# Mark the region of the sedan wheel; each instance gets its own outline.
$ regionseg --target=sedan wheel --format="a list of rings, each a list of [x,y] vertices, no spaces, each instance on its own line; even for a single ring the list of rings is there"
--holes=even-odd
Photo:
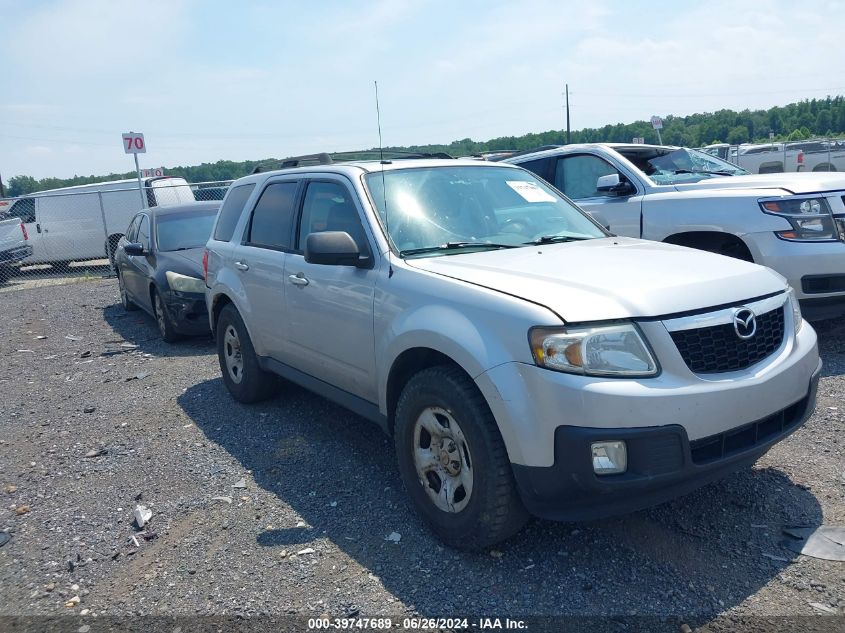
[[[416,421],[414,429],[414,461],[420,482],[430,499],[437,508],[445,512],[455,513],[463,510],[469,502],[472,494],[473,478],[472,461],[464,434],[458,423],[450,413],[440,407],[427,407],[420,415]]]
[[[244,364],[240,340],[237,331],[234,326],[230,324],[226,329],[224,335],[224,358],[227,371],[232,382],[236,384],[240,384],[243,378],[243,372]]]

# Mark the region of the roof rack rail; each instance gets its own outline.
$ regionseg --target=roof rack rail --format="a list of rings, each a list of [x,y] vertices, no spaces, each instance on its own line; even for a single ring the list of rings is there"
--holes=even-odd
[[[554,144],[548,144],[525,150],[515,151],[508,154],[504,149],[500,155],[492,156],[486,159],[495,162],[500,161],[505,159],[538,152],[562,147],[562,145]]]
[[[384,150],[375,149],[369,150],[329,153],[321,153],[290,157],[277,162],[266,161],[257,165],[253,170],[253,174],[280,169],[306,166],[332,164],[362,160],[386,160],[384,161],[411,159],[454,159],[451,155],[444,152],[413,152],[401,150]]]

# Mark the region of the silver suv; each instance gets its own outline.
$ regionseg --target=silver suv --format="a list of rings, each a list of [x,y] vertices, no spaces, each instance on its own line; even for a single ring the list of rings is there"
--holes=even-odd
[[[318,164],[255,174],[234,182],[226,196],[206,252],[206,299],[225,386],[239,402],[254,402],[278,392],[276,376],[298,383],[377,423],[394,438],[400,475],[417,512],[446,543],[459,548],[480,549],[517,532],[530,514],[561,520],[580,520],[628,512],[668,500],[753,463],[774,444],[799,427],[813,411],[820,365],[815,331],[803,321],[797,301],[782,276],[758,265],[683,247],[612,236],[548,184],[521,167],[468,160],[404,160],[339,163]]]

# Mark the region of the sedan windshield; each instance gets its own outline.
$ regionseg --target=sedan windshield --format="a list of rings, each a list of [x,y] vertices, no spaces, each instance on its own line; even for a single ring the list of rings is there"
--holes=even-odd
[[[156,238],[158,251],[175,251],[203,247],[210,237],[217,214],[216,209],[207,212],[184,214],[161,215],[156,218]]]
[[[695,149],[680,148],[660,155],[648,160],[643,164],[637,165],[657,184],[675,184],[687,182],[694,182],[707,178],[726,176],[745,175],[749,172],[733,164],[707,153]]]
[[[396,249],[405,257],[440,255],[606,237],[605,233],[576,207],[527,171],[503,167],[459,165],[443,167],[398,169],[373,172],[364,177],[372,199]]]

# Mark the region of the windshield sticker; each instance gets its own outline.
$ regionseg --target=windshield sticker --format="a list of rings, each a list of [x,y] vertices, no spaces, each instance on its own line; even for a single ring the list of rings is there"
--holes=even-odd
[[[556,198],[539,187],[536,183],[523,181],[506,181],[507,185],[509,186],[527,202],[557,202]]]

